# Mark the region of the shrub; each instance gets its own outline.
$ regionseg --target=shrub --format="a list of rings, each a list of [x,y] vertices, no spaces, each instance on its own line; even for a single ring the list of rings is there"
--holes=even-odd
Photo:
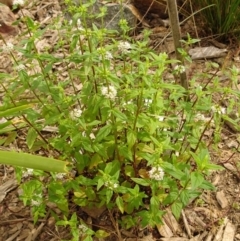
[[[102,229],[93,231],[71,206],[94,208],[104,207],[112,212],[119,213],[118,221],[121,228],[153,226],[160,224],[166,207],[170,207],[174,215],[179,218],[182,209],[201,194],[203,190],[214,190],[213,185],[206,179],[211,170],[219,169],[220,167],[212,163],[209,151],[210,142],[216,148],[224,118],[236,107],[237,102],[230,105],[224,112],[219,105],[214,103],[213,94],[218,93],[224,98],[229,95],[238,95],[230,88],[222,88],[217,77],[211,74],[202,75],[191,79],[189,91],[190,100],[185,100],[186,90],[175,82],[180,72],[185,70],[185,66],[177,66],[172,72],[170,65],[178,62],[170,59],[166,53],[157,54],[148,47],[148,31],[144,31],[144,40],[133,42],[126,34],[119,37],[104,29],[92,28],[82,28],[78,19],[81,14],[81,10],[73,19],[72,23],[65,22],[60,28],[58,24],[48,26],[44,31],[28,17],[23,18],[31,37],[20,41],[18,45],[9,47],[11,43],[5,43],[5,49],[12,57],[15,67],[14,76],[0,73],[1,85],[5,91],[3,106],[7,109],[23,102],[35,103],[33,108],[21,109],[20,115],[29,129],[25,139],[30,153],[36,153],[41,150],[61,160],[71,162],[73,167],[70,173],[47,173],[31,170],[17,169],[17,178],[22,181],[22,199],[25,205],[31,205],[35,222],[46,213],[46,205],[51,201],[63,212],[60,216],[51,211],[57,221],[57,225],[71,227],[72,240],[92,240],[92,236],[105,237],[110,233]],[[49,30],[58,36],[57,42],[39,50],[37,42],[42,40]],[[214,125],[215,135],[205,143],[204,133]],[[46,134],[46,127],[55,127],[53,134]],[[127,25],[122,21],[122,30],[127,33]],[[209,80],[204,84],[197,80],[204,78]],[[232,68],[233,77],[237,75],[237,70]],[[236,78],[232,78],[232,83],[236,83]],[[228,118],[235,125],[235,121]]]

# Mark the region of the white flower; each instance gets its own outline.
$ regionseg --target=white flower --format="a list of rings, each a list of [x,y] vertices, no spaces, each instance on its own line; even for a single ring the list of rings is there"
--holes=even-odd
[[[103,59],[109,60],[113,59],[113,57],[111,53],[111,52],[105,50],[105,49],[101,47],[97,49],[98,52],[100,56],[99,57],[100,60],[104,60]],[[104,55],[104,59],[103,57]]]
[[[96,138],[94,134],[95,133],[90,133],[89,137],[91,138],[89,139],[93,139],[92,140]],[[86,132],[84,130],[82,133],[83,138],[84,137],[86,137]]]
[[[107,87],[103,87],[101,88],[102,96],[103,94],[106,98],[113,99],[116,97],[117,93],[117,91],[114,86],[110,85]]]
[[[83,29],[82,24],[80,19],[78,19],[77,22],[77,29],[79,30]]]
[[[32,206],[39,206],[41,204],[42,200],[42,194],[38,194],[33,197],[36,199],[31,201]]]
[[[219,106],[212,106],[211,109],[213,113],[217,113],[221,115],[222,114],[226,114],[226,108]]]
[[[54,24],[55,28],[57,29],[61,29],[62,25],[62,23],[60,22],[58,22]]]
[[[84,233],[88,230],[88,227],[82,224],[81,223],[78,227],[81,232]]]
[[[32,200],[31,202],[32,206],[38,206],[42,203],[41,202],[36,200]]]
[[[23,178],[26,178],[33,175],[33,169],[28,168],[22,175]]]
[[[55,176],[56,178],[62,180],[66,177],[66,173],[57,173]]]
[[[13,3],[13,5],[18,5],[23,6],[24,4],[24,0],[14,0]]]
[[[175,70],[177,74],[181,74],[185,72],[186,70],[185,66],[181,65],[177,65],[174,67],[174,71]]]
[[[105,55],[105,59],[109,60],[113,59],[113,56],[112,55],[108,50]]]
[[[159,181],[163,180],[164,175],[164,171],[161,167],[157,166],[158,167],[152,167],[152,168],[149,172],[149,177],[152,179]]]
[[[115,183],[111,181],[106,181],[105,184],[106,187],[112,190],[117,188],[119,185],[118,183]]]
[[[152,103],[152,99],[145,99],[144,102],[146,106],[150,106]]]
[[[96,138],[94,134],[95,133],[90,133],[89,137],[91,138],[89,139],[93,139],[92,140]]]
[[[7,44],[3,46],[3,52],[8,53],[10,53],[13,49],[14,45],[12,43],[8,42],[9,43],[5,43]]]
[[[126,41],[120,41],[118,45],[118,47],[119,51],[123,53],[124,54],[129,53],[131,48],[132,48],[130,43]]]
[[[196,121],[206,121],[206,119],[204,115],[199,113],[197,114],[196,115],[194,119]]]
[[[157,116],[157,117],[159,121],[159,122],[163,122],[165,117],[166,116]]]
[[[126,101],[128,102],[124,102],[123,105],[124,106],[132,104],[132,101]]]
[[[70,112],[70,117],[74,120],[75,120],[81,116],[82,112],[82,110],[75,108]]]
[[[78,19],[76,24],[77,26],[78,31],[79,30],[83,30],[82,24],[80,19]],[[69,25],[72,25],[73,23],[73,22],[71,19],[69,22]]]
[[[22,64],[20,64],[15,67],[16,71],[20,71],[25,69],[25,66]]]

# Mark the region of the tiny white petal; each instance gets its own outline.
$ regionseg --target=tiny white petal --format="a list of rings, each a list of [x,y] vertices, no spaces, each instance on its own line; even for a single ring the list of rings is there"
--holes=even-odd
[[[18,5],[23,6],[24,4],[24,0],[14,0],[13,3],[13,5]]]
[[[79,118],[81,116],[82,112],[82,110],[76,108],[74,109],[70,112],[70,116],[73,120]]]
[[[117,91],[114,86],[110,85],[109,87],[102,87],[101,89],[102,95],[106,97],[106,98],[113,99],[116,97],[117,93]]]
[[[212,106],[211,109],[213,113],[217,113],[221,115],[222,114],[226,114],[226,108],[219,106]]]
[[[150,106],[152,103],[152,99],[146,99],[144,100],[145,106]]]
[[[161,167],[157,166],[158,167],[152,167],[152,168],[149,172],[149,177],[154,180],[160,181],[163,180],[164,175],[164,171]]]
[[[39,206],[40,204],[40,202],[35,200],[32,200],[32,205],[35,206]]]
[[[14,45],[12,43],[8,42],[7,41],[6,45],[3,45],[3,52],[8,53],[10,53],[13,49]]]
[[[90,139],[95,139],[96,138],[94,134],[92,133],[90,133]]]
[[[123,53],[124,54],[129,53],[131,48],[132,48],[130,43],[126,41],[120,41],[118,45],[118,47],[119,51]]]
[[[15,68],[18,72],[19,71],[26,69],[24,68],[26,67],[22,64],[17,65]]]
[[[65,178],[66,177],[66,173],[57,173],[56,176],[56,178],[61,180]]]
[[[88,229],[88,227],[82,224],[81,223],[78,227],[81,232],[85,233]]]
[[[107,50],[105,57],[108,61],[109,60],[113,59],[113,58],[112,54],[108,51]]]
[[[22,177],[26,178],[33,175],[33,169],[28,168],[23,174]]]
[[[161,122],[164,121],[165,116],[157,116],[159,121]]]
[[[186,70],[185,66],[181,65],[177,65],[174,67],[174,71],[175,70],[177,74],[181,74],[185,72]]]

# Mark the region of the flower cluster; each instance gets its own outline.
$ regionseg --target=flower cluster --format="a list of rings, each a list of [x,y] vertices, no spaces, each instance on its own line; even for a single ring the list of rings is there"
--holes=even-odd
[[[219,106],[212,106],[211,109],[213,113],[218,113],[219,115],[224,114],[226,114],[226,108]]]
[[[102,60],[109,60],[113,59],[113,57],[111,53],[112,52],[107,51],[103,48],[99,48],[97,49],[99,54],[99,59]]]
[[[144,105],[148,107],[152,104],[152,99],[144,99]]]
[[[66,177],[66,173],[58,173],[55,175],[56,179],[62,180]]]
[[[152,167],[152,168],[149,172],[149,177],[154,180],[160,181],[163,180],[164,174],[164,170],[159,166],[155,166],[157,167]]]
[[[22,177],[25,178],[26,178],[33,175],[33,169],[28,168],[24,173],[23,171]]]
[[[130,52],[130,50],[132,47],[130,43],[126,41],[120,41],[118,45],[118,49],[121,53],[126,54]]]
[[[80,19],[78,19],[76,24],[77,26],[78,31],[79,30],[83,30],[82,24]],[[72,25],[73,23],[73,22],[71,19],[69,22],[69,25]]]
[[[181,74],[185,72],[186,70],[185,66],[181,65],[177,65],[174,67],[174,72],[175,70],[176,74]]]
[[[42,194],[37,194],[34,196],[34,200],[31,201],[32,206],[39,206],[42,202]]]
[[[112,55],[108,50],[105,55],[105,59],[109,60],[113,59],[113,56]]]
[[[82,110],[75,108],[70,112],[70,115],[71,119],[75,120],[79,118],[82,114]]]
[[[25,69],[25,66],[22,64],[20,64],[15,67],[16,71],[21,71]]]
[[[110,85],[107,87],[102,87],[101,89],[102,95],[106,97],[107,98],[111,99],[111,100],[115,99],[116,95],[117,95],[117,91],[114,86]]]
[[[119,186],[119,184],[112,181],[106,181],[105,184],[106,187],[112,190],[115,189]]]
[[[8,42],[7,41],[6,45],[3,46],[3,52],[8,53],[9,53],[13,50],[13,46],[14,47],[12,43]]]
[[[13,1],[13,5],[19,6],[17,5],[23,6],[24,4],[24,0],[15,0]]]
[[[88,227],[83,224],[80,224],[78,227],[81,232],[84,233],[88,230]]]

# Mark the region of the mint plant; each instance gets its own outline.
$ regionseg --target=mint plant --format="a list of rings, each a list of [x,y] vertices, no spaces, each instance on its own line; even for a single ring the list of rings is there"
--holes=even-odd
[[[201,81],[202,75],[189,80],[188,94],[190,98],[186,99],[186,89],[175,82],[179,74],[187,69],[184,65],[171,70],[171,64],[179,62],[170,59],[166,53],[156,54],[148,45],[149,32],[144,30],[144,39],[140,41],[132,41],[127,35],[126,26],[123,20],[123,36],[113,37],[112,32],[105,29],[98,29],[94,24],[92,28],[82,26],[80,22],[85,22],[87,4],[83,4],[77,9],[70,9],[77,12],[70,23],[64,22],[60,28],[56,23],[43,30],[26,15],[22,20],[26,25],[30,37],[22,39],[17,46],[5,41],[4,51],[9,53],[15,67],[14,78],[8,74],[0,75],[1,85],[5,91],[3,102],[4,108],[11,108],[22,102],[22,97],[34,104],[32,108],[22,108],[19,113],[27,127],[26,141],[29,151],[36,154],[40,150],[72,165],[72,170],[66,173],[52,172],[40,175],[26,176],[26,170],[17,169],[17,175],[22,181],[22,199],[25,205],[31,205],[35,222],[47,212],[47,204],[54,203],[62,214],[57,214],[52,208],[51,213],[56,220],[58,226],[65,226],[70,228],[73,240],[91,240],[95,237],[104,238],[111,234],[102,227],[91,229],[86,220],[82,219],[71,206],[94,208],[105,207],[112,216],[113,226],[116,227],[117,238],[121,241],[121,235],[117,227],[124,228],[154,226],[161,223],[166,208],[170,207],[176,218],[180,218],[181,210],[201,194],[205,190],[215,190],[207,178],[209,172],[222,168],[212,163],[210,152],[212,146],[216,149],[223,122],[222,120],[228,111],[222,113],[220,105],[214,104],[214,97],[216,93],[224,98],[229,95],[236,96],[240,94],[230,88],[222,88],[217,76],[209,74],[204,77],[210,79],[205,85]],[[35,42],[44,37],[48,31],[55,31],[58,35],[58,41],[55,46],[47,45],[39,50]],[[209,146],[204,139],[204,133],[211,128],[216,129]],[[229,108],[239,110],[239,104],[232,102]],[[55,127],[55,132],[46,134],[46,127]],[[237,120],[231,120],[235,126]],[[173,71],[175,75],[168,75]],[[116,213],[118,218],[114,219]]]

